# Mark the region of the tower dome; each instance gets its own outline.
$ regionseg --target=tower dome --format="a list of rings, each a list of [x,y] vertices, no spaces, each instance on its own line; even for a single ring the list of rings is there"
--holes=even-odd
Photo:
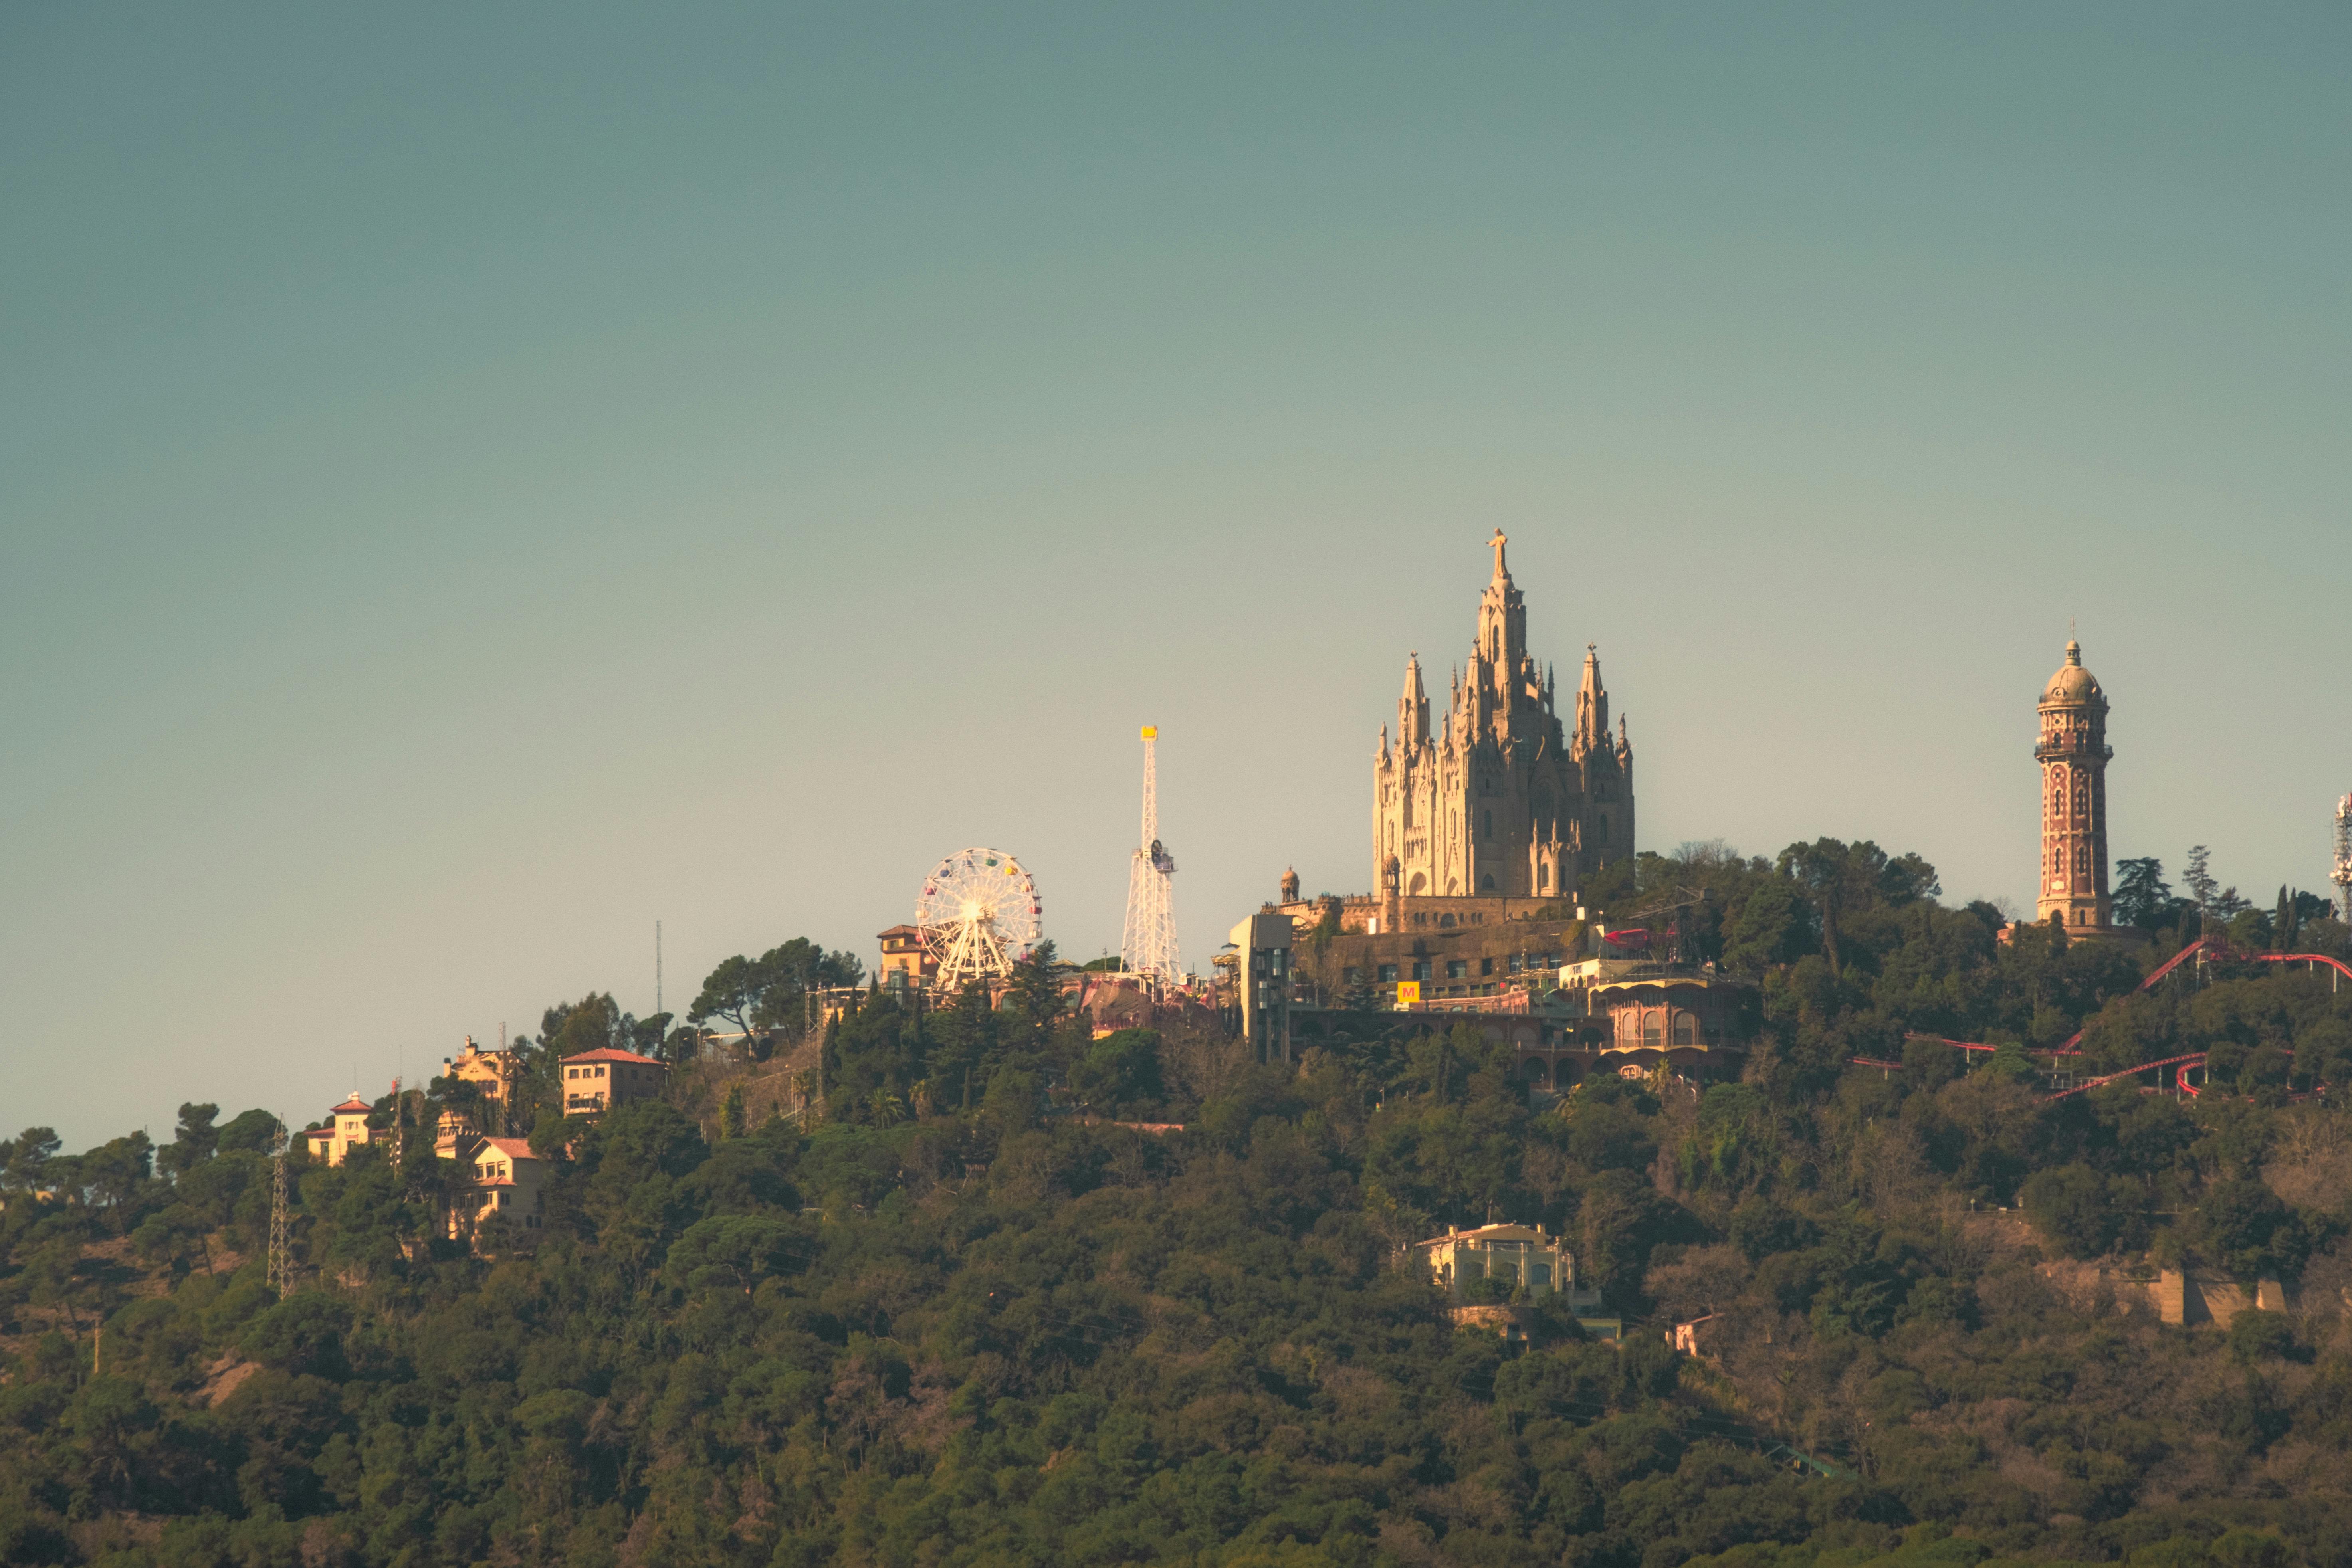
[[[2048,682],[2042,699],[2044,704],[2105,702],[2103,690],[2095,677],[2082,664],[2080,643],[2070,638],[2065,646],[2065,662]]]

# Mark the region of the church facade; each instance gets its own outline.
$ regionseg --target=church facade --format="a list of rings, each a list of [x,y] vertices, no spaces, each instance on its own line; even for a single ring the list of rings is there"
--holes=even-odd
[[[1633,755],[1622,717],[1613,738],[1596,652],[1589,646],[1570,720],[1557,714],[1555,679],[1528,652],[1525,601],[1507,570],[1503,533],[1493,538],[1494,570],[1481,599],[1476,634],[1467,664],[1453,673],[1447,710],[1434,722],[1416,653],[1409,657],[1394,737],[1383,725],[1374,768],[1373,852],[1376,896],[1385,906],[1414,898],[1567,899],[1578,885],[1579,873],[1633,854],[1634,839]]]

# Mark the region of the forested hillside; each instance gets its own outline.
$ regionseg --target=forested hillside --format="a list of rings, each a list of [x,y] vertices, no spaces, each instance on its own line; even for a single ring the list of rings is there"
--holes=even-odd
[[[8,1145],[0,1226],[0,1559],[11,1563],[1288,1563],[1794,1567],[2032,1559],[2232,1568],[2352,1563],[2351,1138],[2317,1083],[2352,1082],[2352,991],[2248,961],[2137,991],[2147,967],[2210,925],[2247,949],[2343,943],[2344,928],[2284,894],[2273,911],[2151,892],[2145,949],[2087,944],[2036,929],[2004,946],[1990,907],[1947,908],[1924,862],[1823,840],[1764,863],[1710,848],[1647,858],[1602,892],[1627,912],[1695,888],[1674,938],[1763,982],[1765,1030],[1734,1082],[1602,1082],[1537,1106],[1472,1030],[1370,1042],[1268,1069],[1199,1030],[1087,1038],[1035,969],[1000,1012],[967,1002],[917,1019],[877,992],[824,1043],[823,1119],[748,1125],[681,1109],[726,1100],[695,1068],[673,1096],[587,1123],[544,1112],[532,1142],[562,1161],[537,1249],[493,1233],[482,1255],[435,1238],[447,1170],[418,1135],[397,1168],[373,1146],[333,1169],[294,1165],[299,1285],[280,1301],[264,1284],[270,1117],[189,1105],[172,1145],[132,1136],[68,1157],[37,1127]],[[1542,1309],[1530,1349],[1454,1327],[1408,1244],[1493,1218],[1557,1228],[1630,1327],[1617,1345]],[[2161,1265],[2285,1281],[2288,1311],[2242,1313],[2225,1331],[2158,1325],[2137,1279]],[[2187,1103],[2126,1083],[2053,1102],[2033,1055],[2077,1031],[2101,1068],[2210,1050],[2215,1084]],[[659,1039],[598,998],[551,1011],[529,1053],[543,1104],[562,1051]],[[2004,1044],[1979,1067],[1918,1032]],[[1697,1359],[1673,1352],[1663,1329],[1700,1317]],[[1113,1119],[1183,1122],[1172,1135],[1121,1128]]]

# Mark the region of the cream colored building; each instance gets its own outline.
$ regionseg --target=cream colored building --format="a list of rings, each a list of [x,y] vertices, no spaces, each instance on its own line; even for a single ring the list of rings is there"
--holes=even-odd
[[[1465,1230],[1450,1228],[1447,1235],[1418,1244],[1434,1279],[1456,1302],[1465,1301],[1473,1283],[1486,1280],[1503,1281],[1530,1299],[1551,1294],[1563,1295],[1571,1310],[1580,1315],[1603,1307],[1602,1294],[1580,1283],[1573,1254],[1539,1225],[1532,1228],[1510,1224],[1494,1224]]]
[[[529,1239],[544,1227],[543,1188],[549,1163],[533,1155],[526,1140],[504,1136],[476,1139],[465,1158],[471,1170],[454,1198],[446,1219],[446,1234],[452,1240],[473,1235],[482,1222],[495,1216],[503,1217],[518,1239]]]
[[[483,1050],[467,1035],[462,1054],[444,1061],[444,1077],[474,1086],[479,1098],[481,1125],[471,1127],[472,1131],[488,1134],[504,1134],[509,1128],[514,1086],[521,1071],[514,1051]],[[452,1118],[446,1113],[442,1121],[445,1134],[452,1124]]]
[[[566,1058],[562,1062],[564,1114],[598,1114],[610,1107],[631,1100],[658,1097],[666,1079],[667,1069],[660,1061],[630,1052],[608,1047]]]
[[[935,978],[939,963],[929,948],[922,927],[902,923],[879,933],[880,962],[877,972],[878,984],[885,988],[927,988]]]
[[[373,1139],[368,1123],[373,1108],[354,1092],[344,1102],[331,1109],[326,1124],[305,1133],[310,1157],[331,1166],[340,1166],[351,1149],[369,1145]]]

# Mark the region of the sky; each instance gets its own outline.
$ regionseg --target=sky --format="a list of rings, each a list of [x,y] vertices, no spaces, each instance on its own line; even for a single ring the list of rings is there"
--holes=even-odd
[[[1437,683],[1466,653],[1500,526],[1538,654],[1572,672],[1590,641],[1633,737],[1641,847],[1720,838],[1752,854],[1826,834],[1925,854],[1951,898],[2032,899],[2035,699],[2073,626],[2111,697],[2110,844],[2177,868],[2192,842],[2248,894],[2326,884],[2330,810],[2352,782],[2346,656],[2352,338],[2352,14],[2336,6],[13,6],[0,12],[0,1135],[38,1123],[77,1148],[140,1126],[166,1140],[181,1101],[277,1109],[296,1125],[593,989],[645,1014],[683,1010],[715,962],[804,935],[866,961],[941,857],[980,844],[1022,857],[1066,955],[1116,952],[1140,786],[1139,725],[1153,722],[1182,949],[1198,967],[1294,865],[1309,893],[1369,891],[1371,751],[1416,649]]]

